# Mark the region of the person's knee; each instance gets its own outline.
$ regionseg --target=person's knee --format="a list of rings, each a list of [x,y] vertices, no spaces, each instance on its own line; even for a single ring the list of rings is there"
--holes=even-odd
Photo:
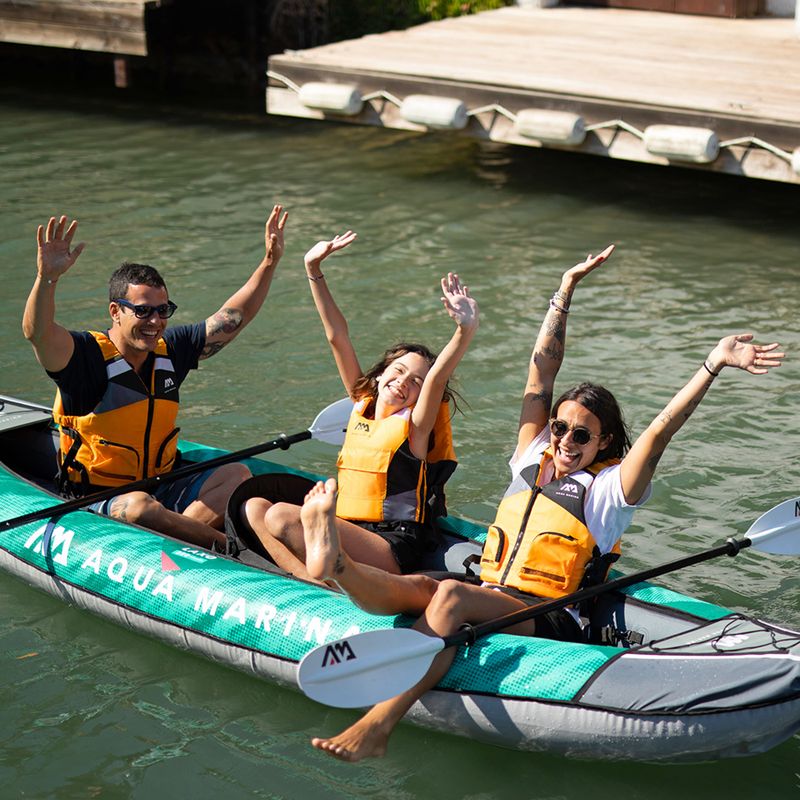
[[[115,497],[110,506],[109,512],[112,517],[120,520],[150,526],[155,522],[163,510],[163,506],[150,495],[144,492],[131,492]]]
[[[466,593],[465,585],[462,581],[447,579],[438,583],[429,605],[429,610],[440,616],[446,616],[452,619],[460,619]]]
[[[266,499],[258,497],[253,497],[246,500],[242,505],[241,510],[241,514],[245,522],[254,530],[259,530],[263,528],[265,524],[265,516],[271,505]]]
[[[410,574],[403,576],[414,589],[417,595],[419,604],[427,607],[431,602],[440,586],[440,582],[428,576],[419,574]]]
[[[299,508],[291,504],[280,502],[272,505],[266,512],[264,519],[265,525],[270,535],[280,541],[285,542],[289,537],[291,533],[300,523]]]
[[[252,476],[250,469],[245,465],[239,462],[235,462],[219,467],[212,476],[217,480],[214,481],[216,485],[223,486],[231,492]]]

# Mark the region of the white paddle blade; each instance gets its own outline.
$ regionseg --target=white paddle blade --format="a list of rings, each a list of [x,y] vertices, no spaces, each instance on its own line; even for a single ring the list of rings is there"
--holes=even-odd
[[[764,552],[788,555],[800,555],[800,497],[779,504],[768,511],[756,520],[748,531],[746,535],[751,541],[753,547]]]
[[[319,413],[312,423],[309,430],[313,438],[332,445],[342,446],[348,423],[354,404],[350,398],[344,398],[328,406]]]
[[[372,705],[395,696],[415,685],[426,673],[436,655],[443,647],[443,639],[426,635],[412,629],[396,628],[366,632],[320,646],[307,653],[300,663],[298,671],[298,682],[303,692],[310,698],[326,705],[342,708],[358,708]]]

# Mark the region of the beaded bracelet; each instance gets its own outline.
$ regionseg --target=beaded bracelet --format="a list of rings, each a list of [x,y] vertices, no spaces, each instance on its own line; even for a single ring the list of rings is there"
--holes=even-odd
[[[549,304],[551,308],[560,312],[564,314],[569,314],[569,309],[560,305],[558,305],[554,296],[551,300]]]
[[[711,376],[715,377],[719,376],[720,372],[714,372],[709,366],[707,361],[704,361],[703,366],[706,370]]]
[[[324,278],[324,274],[321,273],[317,276],[315,276],[307,275],[308,280],[315,282],[320,280]]]

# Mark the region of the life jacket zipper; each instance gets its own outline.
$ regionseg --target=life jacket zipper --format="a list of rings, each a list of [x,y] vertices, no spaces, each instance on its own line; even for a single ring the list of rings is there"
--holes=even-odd
[[[148,395],[148,409],[146,426],[144,435],[142,473],[143,480],[148,477],[149,454],[150,436],[152,424],[154,407],[154,399],[152,395]]]
[[[155,465],[156,467],[160,467],[162,464],[162,459],[166,448],[170,441],[178,435],[180,428],[175,428],[166,438],[161,444],[157,454]]]
[[[521,545],[530,515],[535,501],[542,489],[537,485],[532,488],[531,495],[521,522],[520,528],[506,567],[499,581],[500,585],[505,585],[506,580]]]

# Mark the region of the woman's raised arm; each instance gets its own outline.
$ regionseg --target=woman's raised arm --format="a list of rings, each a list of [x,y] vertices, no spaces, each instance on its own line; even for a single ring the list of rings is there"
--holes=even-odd
[[[410,443],[412,450],[417,457],[424,458],[427,454],[429,436],[434,427],[441,403],[449,380],[468,347],[479,325],[479,311],[477,301],[469,295],[469,287],[461,284],[458,274],[448,273],[447,277],[441,279],[442,301],[448,314],[456,324],[456,328],[450,340],[440,353],[424,379],[418,400],[412,412]]]
[[[615,249],[614,245],[610,245],[597,256],[588,255],[586,259],[568,270],[563,274],[560,286],[551,300],[531,354],[527,381],[524,392],[518,431],[517,453],[522,453],[547,424],[552,404],[555,380],[562,363],[565,351],[567,315],[574,290],[579,281],[608,259]]]
[[[714,380],[725,367],[734,367],[758,375],[766,374],[770,368],[780,367],[785,354],[781,352],[775,352],[779,345],[775,343],[764,345],[752,344],[753,333],[726,336],[714,347],[708,358],[687,383],[672,399],[664,409],[638,438],[624,459],[621,466],[621,480],[626,502],[633,505],[640,500],[654,474],[659,461],[672,438],[686,422],[700,403]]]
[[[321,269],[322,262],[331,254],[348,246],[357,238],[357,234],[347,230],[344,234],[338,235],[331,240],[318,242],[306,254],[304,260],[307,277],[310,283],[313,298],[330,346],[341,378],[348,395],[352,397],[353,387],[363,374],[350,338],[346,319],[334,300]]]

